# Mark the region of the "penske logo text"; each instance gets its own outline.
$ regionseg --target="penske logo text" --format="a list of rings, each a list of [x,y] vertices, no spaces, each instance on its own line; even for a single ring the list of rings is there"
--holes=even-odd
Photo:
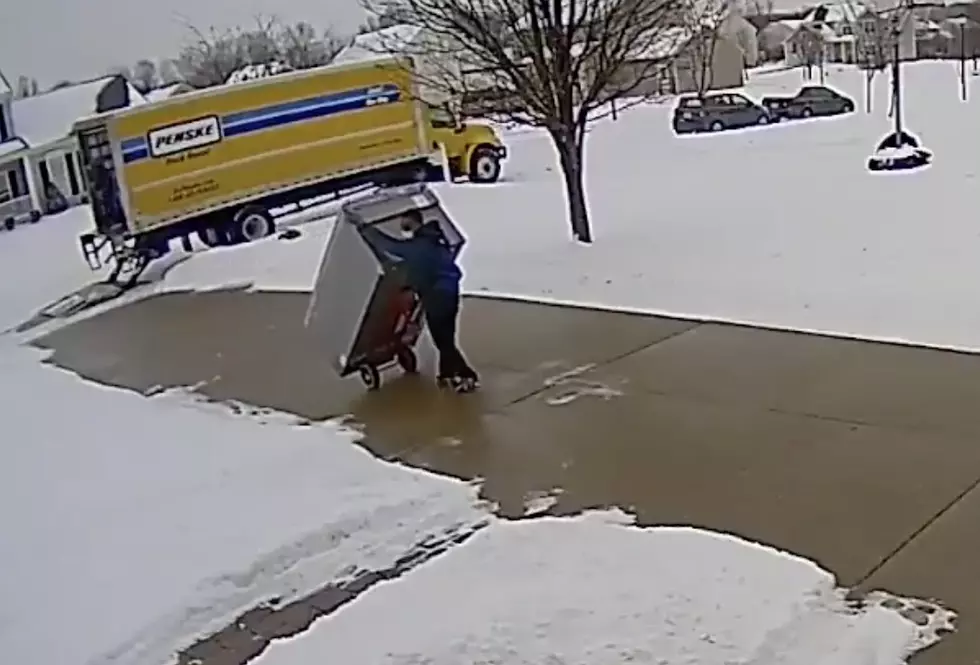
[[[164,127],[150,131],[147,137],[151,155],[155,158],[170,156],[182,152],[218,143],[222,140],[219,118],[210,116],[175,125]]]

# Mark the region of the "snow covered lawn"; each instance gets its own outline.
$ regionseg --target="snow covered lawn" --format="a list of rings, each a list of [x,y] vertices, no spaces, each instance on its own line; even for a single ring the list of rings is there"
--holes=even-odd
[[[863,162],[886,129],[884,79],[878,81],[875,114],[680,140],[669,134],[669,106],[644,106],[594,128],[588,147],[588,190],[598,242],[589,249],[568,242],[560,182],[547,140],[532,131],[512,135],[508,181],[495,187],[443,186],[439,192],[471,238],[466,254],[467,289],[820,330],[980,349],[980,309],[973,307],[980,278],[980,232],[973,218],[980,137],[977,102],[958,103],[953,64],[909,67],[908,125],[936,155],[935,165],[914,175],[870,176]],[[0,649],[8,662],[54,665],[161,665],[179,649],[265,598],[297,596],[362,569],[385,568],[423,538],[450,529],[471,529],[489,518],[471,486],[377,461],[353,444],[355,434],[337,425],[298,426],[287,416],[259,412],[239,417],[179,394],[149,398],[86,383],[40,363],[40,355],[0,337],[0,416],[4,443],[0,477],[1,561]],[[681,529],[639,529],[592,518],[511,523],[496,520],[468,542],[396,581],[379,585],[307,634],[268,650],[265,665],[303,665],[333,660],[355,663],[608,663],[613,661],[839,665],[865,662],[892,665],[932,640],[951,615],[910,611],[904,603],[875,603],[860,611],[844,606],[829,574],[804,560],[728,537]],[[0,320],[4,329],[92,279],[77,250],[77,235],[88,223],[80,209],[0,236]],[[264,288],[309,289],[330,220],[305,225],[302,239],[207,252],[176,267],[161,288],[204,288],[248,281]],[[800,74],[780,72],[751,82],[749,93],[791,88]],[[862,79],[855,72],[831,71],[829,82],[860,99]],[[930,621],[919,627],[900,612]]]
[[[459,548],[389,584],[377,586],[336,615],[318,620],[305,635],[273,645],[256,661],[258,665],[314,665],[330,660],[352,665],[495,663],[514,665],[704,664],[815,665],[896,664],[937,639],[937,630],[949,629],[950,614],[930,606],[875,593],[861,611],[847,606],[831,575],[809,562],[727,536],[685,528],[635,529],[622,524],[622,515],[610,510],[571,519],[545,518],[527,522],[497,522]]]
[[[935,164],[921,171],[902,174],[869,174],[864,165],[878,142],[889,131],[887,75],[876,78],[872,115],[864,114],[863,75],[852,69],[829,69],[826,82],[853,97],[859,109],[854,114],[719,134],[676,138],[668,126],[672,105],[648,105],[595,125],[587,144],[587,190],[597,240],[590,248],[569,241],[561,182],[548,140],[539,133],[525,131],[511,135],[504,183],[492,187],[442,186],[438,191],[471,240],[463,255],[467,290],[672,314],[980,350],[980,308],[974,307],[980,282],[980,233],[975,214],[980,150],[980,90],[974,77],[970,102],[959,102],[955,64],[927,62],[907,66],[906,125],[935,156]],[[250,281],[262,288],[309,290],[329,220],[306,227],[309,238],[215,252],[178,267],[169,280],[174,289]],[[746,90],[751,96],[794,91],[801,81],[799,70],[754,76]]]
[[[6,609],[0,615],[0,650],[10,663],[159,665],[202,635],[219,630],[244,611],[270,598],[300,596],[364,570],[384,570],[426,538],[451,530],[470,530],[486,517],[471,486],[378,461],[352,443],[356,435],[335,425],[295,426],[294,418],[262,412],[236,418],[223,406],[208,405],[179,394],[151,398],[82,382],[73,375],[39,364],[40,354],[0,344],[0,397],[4,445],[0,476],[0,520],[5,532],[0,544],[0,593]]]

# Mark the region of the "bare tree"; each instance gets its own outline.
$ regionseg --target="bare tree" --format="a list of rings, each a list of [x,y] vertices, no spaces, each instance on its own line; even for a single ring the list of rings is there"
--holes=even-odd
[[[400,0],[401,17],[427,33],[415,55],[429,63],[428,70],[444,62],[440,76],[427,75],[426,85],[441,88],[456,100],[473,92],[495,90],[513,102],[504,111],[510,121],[543,127],[549,135],[557,152],[564,181],[572,236],[583,243],[593,241],[583,177],[584,148],[589,121],[609,113],[613,101],[622,100],[621,107],[642,101],[654,94],[648,82],[660,78],[670,56],[664,46],[665,35],[682,23],[686,0]],[[368,0],[367,10],[381,16],[390,5],[373,6]]]
[[[188,25],[191,38],[181,50],[175,62],[182,79],[191,85],[200,88],[223,84],[231,74],[249,62],[239,40],[240,31],[228,29],[220,30],[214,27],[204,30]]]
[[[822,80],[823,74],[824,41],[820,34],[814,29],[807,25],[802,25],[797,36],[801,57],[801,63],[804,79],[808,80],[812,80],[814,67],[818,67]]]
[[[165,59],[160,62],[158,70],[159,79],[162,86],[166,86],[181,82],[182,78],[175,62],[170,59]]]
[[[257,15],[254,19],[254,26],[250,29],[237,29],[237,37],[240,48],[248,64],[259,65],[264,65],[280,60],[280,51],[277,38],[280,27],[278,19],[274,16],[267,16]]]
[[[707,2],[685,3],[681,13],[683,26],[686,31],[685,39],[688,40],[680,55],[681,61],[690,71],[695,91],[699,97],[703,98],[705,94],[713,88],[714,80],[714,61],[716,48],[729,7],[728,0],[708,0]]]
[[[858,65],[865,73],[865,109],[869,114],[872,110],[872,93],[874,76],[885,69],[894,51],[893,37],[889,28],[889,23],[881,14],[868,9],[857,17],[857,55]]]
[[[153,61],[146,59],[142,59],[137,62],[132,71],[132,83],[135,88],[143,93],[148,92],[156,87],[159,81],[157,74],[157,69],[156,65]]]
[[[33,96],[39,94],[39,86],[37,80],[24,75],[20,75],[17,80],[15,91],[15,99],[20,99]]]
[[[348,41],[327,30],[319,35],[313,26],[305,22],[299,22],[293,25],[282,26],[277,32],[276,37],[281,58],[289,66],[296,69],[304,69],[328,64],[344,47]]]
[[[765,24],[771,23],[774,12],[774,0],[753,0],[750,6],[751,15],[766,19]]]

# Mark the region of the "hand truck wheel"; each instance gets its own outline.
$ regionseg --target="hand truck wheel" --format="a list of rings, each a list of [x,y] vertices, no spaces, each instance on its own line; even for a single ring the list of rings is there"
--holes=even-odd
[[[408,348],[402,348],[397,351],[396,356],[397,362],[406,374],[418,374],[418,360],[416,355],[412,349]]]
[[[369,391],[377,390],[380,386],[381,382],[380,374],[377,368],[371,365],[362,365],[359,369],[359,374],[362,381]]]

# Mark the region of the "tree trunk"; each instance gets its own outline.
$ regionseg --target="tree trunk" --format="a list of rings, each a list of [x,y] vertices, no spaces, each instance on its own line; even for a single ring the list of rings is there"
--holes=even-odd
[[[586,203],[583,176],[584,132],[581,139],[577,141],[573,131],[552,132],[552,137],[558,154],[565,184],[569,219],[573,238],[579,242],[592,243],[592,234],[590,224],[588,207]]]

